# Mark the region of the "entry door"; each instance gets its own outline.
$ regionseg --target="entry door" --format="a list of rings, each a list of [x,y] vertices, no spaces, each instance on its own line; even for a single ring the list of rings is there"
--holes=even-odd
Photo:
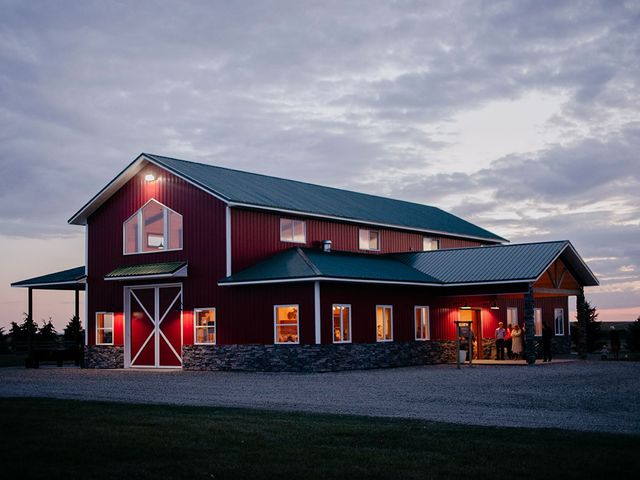
[[[129,367],[180,367],[182,363],[181,355],[182,339],[182,289],[181,285],[165,286],[127,287],[125,295],[128,301],[127,330],[128,338],[127,347],[129,351],[126,356]]]

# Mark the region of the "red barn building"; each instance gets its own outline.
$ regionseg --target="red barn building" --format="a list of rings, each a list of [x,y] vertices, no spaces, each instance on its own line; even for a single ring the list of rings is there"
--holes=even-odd
[[[86,226],[86,266],[12,284],[21,287],[86,289],[86,365],[92,367],[123,367],[313,371],[414,365],[455,360],[456,320],[471,320],[480,358],[496,355],[494,333],[499,321],[525,327],[529,362],[535,359],[537,341],[546,322],[554,330],[556,352],[569,351],[568,295],[576,295],[583,302],[583,288],[599,282],[568,241],[511,245],[497,235],[439,209],[423,205],[143,153],[68,220],[72,224]]]

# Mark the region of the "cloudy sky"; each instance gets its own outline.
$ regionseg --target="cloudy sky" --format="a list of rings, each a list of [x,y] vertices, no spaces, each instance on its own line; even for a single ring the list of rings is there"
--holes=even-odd
[[[26,291],[8,288],[10,281],[84,264],[83,229],[66,224],[68,218],[133,158],[144,151],[416,201],[442,207],[516,242],[569,238],[601,279],[602,287],[587,289],[587,296],[599,309],[603,320],[633,320],[640,314],[640,2],[481,1],[292,1],[288,2],[42,1],[0,1],[0,327],[20,318],[26,307]],[[35,292],[35,319],[51,317],[60,330],[72,313],[72,293]]]

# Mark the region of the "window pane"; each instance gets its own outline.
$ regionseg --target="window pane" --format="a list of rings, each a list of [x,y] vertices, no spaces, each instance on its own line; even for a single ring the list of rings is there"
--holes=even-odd
[[[168,230],[169,242],[168,249],[182,249],[183,226],[182,215],[176,213],[168,209],[168,219],[169,223]]]
[[[196,326],[199,326],[203,327],[208,326],[215,325],[215,310],[211,309],[209,310],[200,310],[196,311]]]
[[[139,251],[138,238],[138,217],[137,212],[135,215],[125,222],[125,253],[135,253]]]
[[[369,230],[360,229],[359,232],[359,249],[364,250],[369,250]]]
[[[151,201],[142,209],[143,225],[142,235],[143,241],[143,251],[155,251],[165,249],[164,240],[164,216],[163,207],[155,201]]]
[[[433,249],[432,239],[429,237],[423,237],[423,249],[424,251],[428,251]]]
[[[339,306],[333,306],[333,342],[339,342],[343,340],[342,337],[341,314],[341,310]]]
[[[390,308],[386,308],[384,309],[385,313],[385,338],[386,340],[390,340],[392,339],[392,335],[391,314],[391,310]]]
[[[375,231],[370,231],[370,239],[369,246],[371,250],[378,250],[379,248],[379,232]]]
[[[276,343],[298,343],[298,308],[294,306],[284,306],[282,307],[276,307]]]
[[[102,341],[99,343],[104,343],[108,344],[113,342],[113,334],[112,330],[101,330],[102,334],[103,333],[102,337]]]
[[[380,340],[378,341],[384,340],[384,311],[383,307],[377,307],[376,312],[376,330],[377,340]]]
[[[280,219],[280,227],[281,231],[280,236],[281,241],[293,241],[293,224],[292,220],[286,219]]]
[[[438,250],[440,247],[440,240],[436,239],[432,239],[431,242],[431,250]]]
[[[344,306],[342,311],[343,321],[343,341],[347,342],[351,341],[350,334],[350,307],[348,306]]]
[[[293,224],[294,230],[293,235],[294,235],[293,239],[295,242],[304,243],[305,241],[305,222],[301,221],[294,221]]]
[[[534,332],[536,336],[541,336],[542,334],[542,313],[541,309],[534,309]]]

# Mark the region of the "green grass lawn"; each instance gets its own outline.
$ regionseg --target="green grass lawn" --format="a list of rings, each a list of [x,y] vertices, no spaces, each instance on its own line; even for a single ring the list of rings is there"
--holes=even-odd
[[[545,429],[477,427],[418,421],[349,416],[270,412],[255,410],[166,406],[38,399],[5,399],[0,399],[0,472],[3,478],[173,479],[270,478],[369,478],[461,478],[522,479],[627,477],[640,469],[640,436],[587,433]]]

